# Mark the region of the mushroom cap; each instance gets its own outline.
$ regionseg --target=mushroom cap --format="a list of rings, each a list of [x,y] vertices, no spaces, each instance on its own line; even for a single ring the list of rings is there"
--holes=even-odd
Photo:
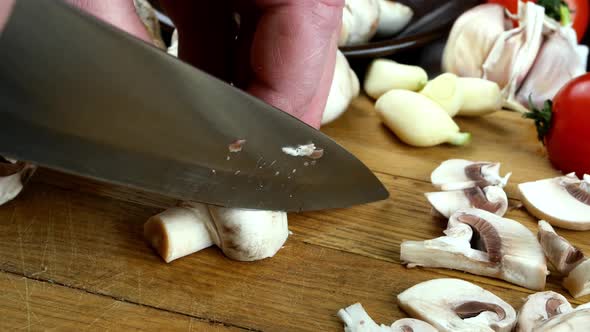
[[[573,310],[572,306],[564,296],[552,291],[545,292],[540,292],[528,296],[526,301],[519,311],[517,324],[515,332],[534,332],[536,327],[555,316],[569,312]]]
[[[424,321],[416,319],[410,318],[406,318],[395,321],[391,326],[391,331],[396,332],[437,332],[437,329],[430,324]]]
[[[558,235],[550,224],[543,220],[539,220],[539,224],[538,239],[544,251],[545,255],[555,268],[561,275],[566,275],[574,268],[584,260],[584,255],[582,251],[575,247],[568,241],[564,238]]]
[[[413,12],[411,8],[397,1],[385,0],[379,0],[380,13],[378,22],[377,35],[387,37],[392,36],[399,32],[408,25],[413,16]]]
[[[358,45],[369,41],[376,33],[379,21],[380,8],[378,0],[346,0],[343,11],[341,32],[338,46]]]
[[[286,212],[227,208],[214,206],[210,206],[209,209],[215,225],[217,236],[214,236],[214,240],[217,246],[221,248],[225,255],[233,259],[243,261],[249,261],[258,260],[274,256],[279,249],[281,249],[288,236],[288,221]]]
[[[503,218],[483,210],[470,208],[459,210],[452,215],[444,232],[446,236],[424,241],[403,241],[401,245],[400,259],[410,266],[422,266],[454,269],[484,276],[499,278],[527,288],[538,290],[544,289],[547,272],[546,260],[542,249],[533,233],[520,223],[510,219]]]
[[[537,327],[534,331],[537,332],[587,332],[590,328],[590,309],[580,309],[576,308],[576,309],[568,313],[556,316]]]
[[[464,280],[448,278],[435,279],[418,284],[406,290],[398,295],[398,302],[401,308],[411,316],[428,322],[440,331],[491,331],[510,332],[516,321],[516,312],[509,304],[490,292],[478,286]]]
[[[501,163],[484,162],[486,161],[478,162],[460,159],[451,159],[441,163],[431,174],[431,180],[432,184],[444,190],[455,190],[464,189],[476,186],[485,187],[491,185],[497,185],[503,188],[510,177],[510,173],[503,178],[499,175]]]
[[[585,259],[582,263],[576,266],[563,281],[563,285],[570,293],[574,298],[576,298],[590,294],[590,259]]]
[[[536,217],[547,221],[552,225],[568,229],[577,230],[590,230],[590,205],[586,204],[572,196],[567,188],[575,188],[580,186],[584,183],[590,183],[585,180],[582,182],[573,174],[569,174],[564,176],[519,184],[518,186],[522,199],[524,205],[528,211]]]
[[[488,186],[483,189],[476,187],[460,190],[425,193],[426,198],[435,210],[440,214],[447,218],[458,210],[466,208],[478,208],[503,216],[506,212],[508,208],[508,197],[502,188],[498,186]]]

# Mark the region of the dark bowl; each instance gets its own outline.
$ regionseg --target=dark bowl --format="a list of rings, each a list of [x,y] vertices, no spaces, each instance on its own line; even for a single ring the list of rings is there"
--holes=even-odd
[[[397,52],[422,46],[439,38],[447,34],[452,26],[453,22],[465,11],[483,2],[482,0],[398,0],[399,2],[408,6],[413,10],[414,16],[412,20],[405,29],[395,36],[385,39],[375,39],[365,44],[352,46],[340,47],[343,54],[349,58],[371,58],[388,56]]]

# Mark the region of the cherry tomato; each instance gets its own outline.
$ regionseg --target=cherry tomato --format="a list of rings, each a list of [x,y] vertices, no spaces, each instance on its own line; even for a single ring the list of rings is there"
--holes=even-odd
[[[586,174],[590,174],[590,73],[574,79],[566,84],[556,95],[552,104],[548,102],[543,110],[535,110],[524,116],[535,119],[539,133],[539,138],[544,141],[550,160],[554,167],[565,173],[576,172],[579,178]]]
[[[573,23],[573,29],[577,32],[578,41],[581,41],[586,31],[588,25],[589,15],[590,8],[588,0],[564,0],[570,9],[571,15],[571,19]],[[506,8],[512,13],[516,14],[518,10],[518,0],[488,0],[487,3],[494,3],[502,5]],[[526,1],[530,1],[537,2],[536,0],[523,0]]]

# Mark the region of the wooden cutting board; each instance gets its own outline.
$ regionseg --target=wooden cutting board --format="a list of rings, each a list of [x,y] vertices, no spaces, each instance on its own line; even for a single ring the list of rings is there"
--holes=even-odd
[[[217,248],[211,248],[166,265],[142,239],[142,226],[146,219],[175,202],[163,198],[109,186],[44,170],[39,171],[20,197],[0,208],[0,330],[83,330],[165,330],[226,331],[235,330],[290,331],[342,331],[342,326],[335,315],[338,309],[360,301],[376,322],[389,323],[406,316],[396,305],[396,295],[417,283],[434,278],[455,277],[471,281],[493,292],[518,308],[531,291],[502,281],[443,269],[408,269],[399,264],[400,241],[434,238],[441,235],[444,225],[431,217],[423,193],[433,189],[428,180],[431,172],[440,162],[452,158],[502,162],[502,172],[514,172],[506,191],[517,205],[516,183],[558,175],[545,158],[531,123],[514,113],[501,112],[479,119],[457,119],[463,130],[473,133],[473,142],[467,147],[443,146],[419,149],[403,145],[377,120],[371,100],[360,96],[344,116],[323,130],[366,163],[390,190],[391,199],[348,209],[289,215],[292,234],[282,250],[272,259],[251,263],[230,261]],[[565,237],[590,254],[589,233],[558,230]],[[536,220],[519,208],[506,216],[518,220],[536,232]],[[549,277],[547,289],[565,293],[557,278]],[[572,303],[590,302],[587,296]]]

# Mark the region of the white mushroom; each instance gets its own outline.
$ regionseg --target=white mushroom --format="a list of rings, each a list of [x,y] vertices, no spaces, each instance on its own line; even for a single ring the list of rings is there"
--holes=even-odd
[[[341,32],[338,44],[340,46],[358,45],[369,41],[376,33],[379,21],[379,13],[380,9],[378,0],[346,0],[343,11]]]
[[[544,251],[545,255],[557,271],[562,275],[566,275],[584,260],[584,255],[582,251],[574,246],[564,238],[558,235],[550,224],[543,220],[540,220],[538,224],[539,228],[537,236],[540,243]]]
[[[241,261],[249,261],[258,260],[274,256],[278,250],[282,247],[288,236],[287,214],[283,212],[237,209],[224,208],[186,201],[179,206],[167,210],[149,219],[144,226],[144,236],[166,262],[170,262],[181,257],[191,254],[213,245],[217,245],[229,258]]]
[[[576,176],[574,172],[565,176],[531,182],[523,183],[518,186],[524,205],[531,214],[540,219],[547,220],[551,225],[573,230],[590,230],[590,175],[584,175],[584,180],[580,181]]]
[[[563,281],[563,285],[569,292],[574,298],[581,297],[590,294],[590,259],[584,259],[584,261],[575,267]]]
[[[476,162],[460,159],[452,159],[443,162],[431,173],[431,180],[432,184],[444,191],[464,189],[476,186],[483,188],[492,185],[504,187],[511,175],[511,172],[502,177],[500,175],[500,163],[484,162]]]
[[[483,189],[479,187],[474,187],[461,190],[436,192],[425,193],[425,196],[437,213],[448,219],[452,214],[461,209],[468,208],[478,208],[502,216],[505,214],[508,208],[508,199],[503,189],[498,186],[488,186]]]
[[[390,327],[383,324],[379,325],[369,316],[360,303],[356,303],[338,311],[337,315],[344,324],[344,331],[347,332],[424,332],[436,332],[436,329],[426,322],[415,319],[401,319],[395,322]]]
[[[520,223],[513,220],[500,217],[487,211],[469,208],[457,211],[449,220],[447,228],[444,232],[446,236],[424,241],[403,241],[401,245],[401,261],[407,264],[409,268],[418,266],[454,269],[479,275],[497,278],[525,287],[536,290],[544,289],[546,277],[548,273],[544,253],[533,233]]]
[[[337,51],[336,64],[329,94],[321,122],[321,126],[327,124],[333,121],[346,111],[353,99],[358,96],[360,91],[359,80],[355,73],[351,68],[345,56],[339,51]]]
[[[590,308],[580,308],[581,306],[570,312],[556,316],[537,327],[534,331],[537,332],[587,332],[590,328]]]
[[[453,332],[462,331],[466,332],[489,331],[506,332],[511,331],[516,321],[516,312],[509,304],[490,292],[469,282],[458,279],[444,278],[427,281],[416,285],[399,294],[398,301],[401,308],[413,317],[424,320],[442,332]]]
[[[395,35],[408,25],[413,16],[413,12],[411,8],[397,1],[385,0],[379,0],[380,11],[377,32],[377,36],[389,37]]]
[[[536,331],[536,327],[542,324],[549,319],[562,314],[570,312],[574,309],[564,296],[552,291],[545,292],[540,292],[528,296],[526,301],[519,311],[515,332],[532,332]]]
[[[10,160],[0,157],[0,205],[1,205],[15,198],[22,190],[25,184],[35,171],[36,167],[30,164],[20,161]]]

